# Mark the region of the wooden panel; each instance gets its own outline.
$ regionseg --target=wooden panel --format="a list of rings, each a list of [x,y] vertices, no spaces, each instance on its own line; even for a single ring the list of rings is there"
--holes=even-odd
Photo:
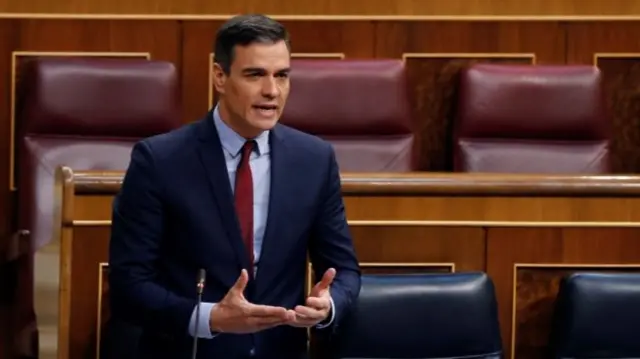
[[[573,273],[584,272],[615,272],[640,273],[640,265],[583,265],[561,264],[543,264],[529,265],[525,264],[515,266],[515,298],[513,314],[515,345],[512,358],[527,359],[548,358],[548,342],[552,327],[553,313],[561,279]]]
[[[9,190],[10,186],[10,160],[13,156],[13,150],[11,146],[11,142],[12,134],[10,116],[11,100],[11,79],[13,78],[11,62],[12,59],[11,54],[14,49],[13,42],[7,39],[17,39],[19,32],[18,21],[14,20],[0,20],[0,32],[4,40],[0,42],[0,237],[6,237],[11,225],[13,205],[12,204],[12,194]],[[3,238],[0,242],[0,257],[4,253],[8,244]],[[0,283],[0,292],[7,292],[10,290],[3,288],[4,284]],[[0,335],[0,348],[6,348],[2,341],[2,335]],[[3,318],[0,309],[0,333],[2,332],[1,325]]]
[[[640,149],[638,145],[640,141],[640,99],[640,90],[637,85],[640,81],[640,52],[636,53],[595,54],[595,63],[603,72],[605,91],[607,98],[607,106],[612,119],[612,126],[613,140],[611,144],[611,150],[614,155],[612,159],[613,170],[618,173],[631,173],[640,171]]]
[[[61,276],[61,287],[60,300],[61,306],[68,309],[60,311],[59,340],[58,348],[59,357],[78,358],[94,357],[97,353],[99,348],[97,340],[100,333],[99,329],[98,315],[100,292],[105,289],[100,287],[101,279],[104,275],[101,263],[107,261],[110,226],[73,227],[73,235],[69,241],[63,240],[61,244],[61,270],[70,273],[69,277]]]
[[[74,207],[74,216],[75,220],[86,221],[111,221],[113,197],[105,195],[87,195],[77,197]]]
[[[640,267],[639,220],[640,178],[632,176],[625,177],[595,176],[587,177],[472,174],[372,175],[368,176],[343,174],[343,189],[356,248],[365,273],[457,272],[484,270],[494,280],[498,300],[501,331],[508,357],[542,358],[549,333],[548,323],[559,276],[577,270],[616,270]],[[105,293],[105,286],[100,289],[101,263],[106,261],[106,243],[109,231],[104,228],[76,227],[73,231],[73,239],[62,243],[74,243],[74,260],[65,259],[64,263],[73,263],[73,267],[62,273],[71,273],[71,277],[62,291],[61,312],[70,311],[68,327],[84,329],[83,335],[67,329],[67,341],[71,359],[83,351],[93,353],[99,323],[108,317],[108,309],[98,298]],[[84,173],[69,179],[69,183],[75,182],[76,200],[62,196],[75,207],[79,203],[91,203],[110,207],[109,201],[95,199],[112,196],[120,187],[122,172],[105,172],[101,176]],[[62,220],[66,227],[97,224],[92,222],[73,220],[80,216],[87,219],[92,215],[64,204]],[[441,195],[439,201],[453,207],[439,213],[418,202],[422,199],[428,199],[435,194]],[[547,211],[552,216],[567,215],[567,222],[549,223]],[[506,221],[487,222],[483,214],[488,211],[493,213]],[[599,203],[586,210],[583,200],[607,200]],[[461,212],[470,219],[465,223],[450,219]],[[470,202],[459,202],[458,198],[487,200],[470,206]],[[531,218],[528,222],[509,221],[508,218]],[[84,302],[76,298],[79,292],[88,295]],[[630,206],[623,210],[616,210],[625,204]],[[83,259],[75,260],[80,252]],[[555,213],[554,207],[563,207]],[[91,210],[95,214],[105,213]]]
[[[120,14],[231,14],[249,12],[296,15],[414,15],[566,15],[623,15],[640,14],[640,4],[631,0],[588,1],[580,0],[564,0],[560,1],[536,0],[397,0],[392,2],[385,0],[323,0],[304,2],[285,0],[273,0],[269,1],[249,0],[238,2],[210,2],[199,0],[150,0],[122,1],[94,0],[90,1],[76,0],[59,0],[52,2],[45,0],[0,0],[0,12],[17,13]]]
[[[362,225],[352,225],[351,229],[359,259],[370,273],[372,268],[377,272],[386,272],[409,271],[413,272],[432,271],[435,267],[439,271],[443,268],[451,267],[451,271],[470,271],[482,270],[485,266],[485,233],[481,228],[465,227],[445,227],[389,225],[374,226]]]
[[[640,136],[640,123],[637,115],[640,108],[640,95],[638,91],[637,82],[640,78],[640,44],[633,34],[640,31],[640,22],[578,22],[567,24],[567,63],[573,63],[592,64],[596,65],[603,71],[608,108],[613,121],[612,135],[613,139],[611,148],[613,171],[617,173],[632,173],[640,171],[640,149],[638,140]]]
[[[470,221],[507,222],[529,222],[533,221],[550,223],[557,222],[617,222],[622,225],[634,225],[635,221],[640,220],[640,199],[602,198],[535,198],[524,196],[498,196],[492,197],[435,195],[420,197],[408,195],[396,198],[395,202],[385,207],[379,206],[381,199],[368,196],[345,198],[347,211],[349,218],[379,221],[401,218],[405,221],[449,222],[450,225],[461,225]],[[370,210],[376,208],[375,212]]]
[[[97,293],[97,320],[95,328],[96,332],[95,342],[99,345],[96,346],[96,359],[100,359],[101,348],[102,350],[101,344],[104,340],[103,335],[106,329],[106,325],[110,319],[109,285],[108,275],[109,271],[108,262],[101,262],[99,265],[99,275]]]
[[[536,54],[536,63],[564,63],[565,57],[565,44],[564,30],[559,22],[549,21],[435,21],[380,21],[375,23],[376,57],[400,58],[405,53],[479,53],[490,54],[501,53]],[[542,36],[546,41],[538,41]]]
[[[529,228],[489,228],[487,238],[487,272],[496,283],[496,291],[499,304],[499,316],[505,348],[510,353],[512,358],[544,358],[549,332],[549,319],[551,315],[552,303],[557,292],[557,281],[560,275],[586,267],[591,270],[598,266],[612,267],[604,269],[618,269],[640,263],[640,243],[637,239],[640,235],[640,228],[536,228],[530,225]]]

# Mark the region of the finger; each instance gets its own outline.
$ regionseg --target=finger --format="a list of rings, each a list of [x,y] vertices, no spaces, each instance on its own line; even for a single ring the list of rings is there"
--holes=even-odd
[[[287,325],[292,324],[296,322],[296,316],[295,311],[291,310],[286,310],[287,314],[284,319],[276,317],[253,317],[249,318],[249,322],[255,329],[260,330],[268,329],[276,326],[283,325]]]
[[[245,308],[245,315],[252,317],[275,317],[283,319],[287,319],[287,310],[282,307],[271,306],[265,305],[259,305],[248,303]]]
[[[300,306],[300,305],[295,307],[296,316],[297,318],[301,318],[307,320],[311,320],[316,321],[321,320],[324,318],[325,314],[323,311],[313,308],[305,306]]]
[[[287,313],[286,318],[287,322],[295,322],[296,318],[296,314],[295,310],[287,310]]]
[[[248,283],[249,277],[248,278],[248,273],[246,269],[242,269],[240,275],[237,280],[233,286],[230,290],[230,292],[232,292],[236,294],[243,295],[245,289]]]
[[[308,297],[306,301],[306,306],[319,310],[325,310],[330,309],[331,305],[330,301],[328,299],[320,297]]]
[[[316,325],[323,320],[321,316],[320,317],[316,316],[309,316],[300,314],[296,312],[296,316],[294,321],[293,321],[288,324],[294,327],[307,328],[312,327]]]
[[[336,274],[336,270],[333,268],[331,268],[324,272],[322,279],[316,284],[312,290],[311,295],[314,296],[318,296],[323,291],[329,289],[334,279]]]

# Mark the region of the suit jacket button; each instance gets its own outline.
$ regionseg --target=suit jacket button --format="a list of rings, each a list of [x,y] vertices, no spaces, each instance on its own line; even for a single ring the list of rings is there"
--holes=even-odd
[[[249,352],[249,354],[251,357],[255,356],[255,348],[252,348]]]

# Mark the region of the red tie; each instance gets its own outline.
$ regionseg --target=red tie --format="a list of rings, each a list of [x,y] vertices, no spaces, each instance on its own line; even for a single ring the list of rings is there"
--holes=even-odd
[[[234,194],[235,198],[236,213],[239,221],[242,238],[251,264],[254,262],[253,247],[253,184],[251,168],[249,162],[252,151],[253,152],[255,141],[249,140],[243,145],[240,162],[237,168]]]

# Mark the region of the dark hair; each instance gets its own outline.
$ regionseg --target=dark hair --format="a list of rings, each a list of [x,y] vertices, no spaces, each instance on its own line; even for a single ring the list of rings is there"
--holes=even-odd
[[[233,61],[235,46],[246,46],[253,43],[275,43],[284,40],[290,49],[289,34],[283,25],[276,21],[264,15],[255,14],[235,16],[222,25],[216,34],[214,56],[214,62],[219,64],[225,73],[229,74],[231,65]]]

